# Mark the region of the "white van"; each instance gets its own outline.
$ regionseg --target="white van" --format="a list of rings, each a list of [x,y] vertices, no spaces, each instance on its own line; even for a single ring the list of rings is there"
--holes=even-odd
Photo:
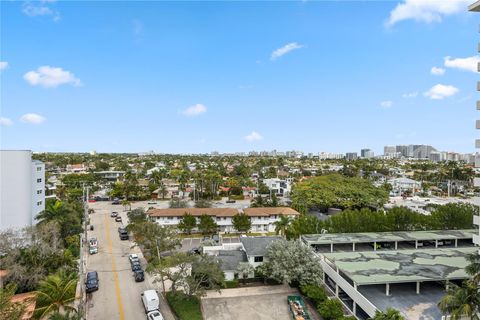
[[[156,291],[154,290],[146,290],[141,294],[141,298],[144,306],[145,312],[146,313],[159,309],[159,298]]]

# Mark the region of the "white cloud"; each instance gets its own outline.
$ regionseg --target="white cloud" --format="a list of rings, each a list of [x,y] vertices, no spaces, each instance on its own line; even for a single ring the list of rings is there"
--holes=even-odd
[[[262,140],[263,138],[264,137],[255,131],[252,131],[252,132],[244,137],[244,139],[250,142]]]
[[[8,68],[9,67],[9,63],[5,61],[0,61],[0,70],[4,70]]]
[[[271,57],[271,61],[275,60],[280,57],[294,50],[299,49],[305,47],[302,45],[297,44],[299,43],[293,42],[279,48],[272,52]]]
[[[196,116],[206,112],[207,110],[206,106],[205,106],[202,104],[196,104],[189,107],[182,111],[182,114],[186,116]]]
[[[432,67],[430,71],[432,73],[430,74],[437,75],[442,75],[444,74],[446,70],[442,68],[438,67],[434,67],[436,66]]]
[[[423,94],[431,99],[438,100],[439,100],[455,95],[459,90],[459,89],[453,86],[449,85],[437,84]]]
[[[452,58],[448,56],[444,58],[444,63],[445,67],[454,68],[466,71],[477,72],[477,66],[480,61],[480,57],[476,56],[469,57],[463,58]]]
[[[418,96],[418,92],[412,92],[408,93],[402,94],[402,98],[414,98]]]
[[[70,72],[58,67],[42,66],[35,71],[29,71],[24,75],[24,79],[29,83],[34,86],[39,85],[47,88],[52,87],[56,87],[60,85],[67,84],[71,84],[75,86],[80,86],[81,84],[80,79],[76,78],[73,73]]]
[[[404,0],[404,2],[397,5],[390,13],[386,26],[392,26],[398,22],[411,19],[421,22],[429,23],[442,21],[443,17],[461,12],[466,12],[468,6],[473,1],[469,0]]]
[[[380,106],[383,108],[388,108],[392,107],[393,103],[392,101],[388,100],[386,101],[382,101],[380,102]]]
[[[40,16],[53,16],[53,20],[55,21],[59,21],[60,19],[60,15],[58,11],[51,8],[49,5],[56,1],[53,0],[44,0],[40,1],[28,1],[24,2],[23,6],[22,7],[22,12],[27,15],[31,17]]]
[[[0,117],[0,126],[9,126],[13,125],[13,121],[11,119],[3,117]]]
[[[28,114],[24,114],[19,120],[25,123],[35,124],[39,124],[45,121],[46,119],[46,118],[38,114],[32,113],[26,113]]]

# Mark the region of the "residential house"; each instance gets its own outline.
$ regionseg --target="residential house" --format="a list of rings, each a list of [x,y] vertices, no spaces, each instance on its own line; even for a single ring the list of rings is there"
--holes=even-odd
[[[80,164],[68,164],[66,167],[66,172],[71,173],[83,173],[87,172],[87,167],[82,163]]]
[[[290,192],[291,192],[293,179],[289,178],[285,179],[273,178],[271,179],[264,179],[263,182],[269,189],[272,193],[274,193],[278,196],[289,196]]]
[[[268,246],[273,242],[282,239],[280,236],[265,236],[263,237],[241,237],[240,240],[242,244],[242,247],[245,252],[248,262],[255,268],[262,264],[263,262],[267,261],[265,256],[267,251]]]
[[[400,177],[402,178],[396,178],[388,180],[388,182],[392,187],[391,195],[400,195],[401,193],[410,191],[413,193],[418,190],[421,189],[421,183],[415,180],[404,177]]]

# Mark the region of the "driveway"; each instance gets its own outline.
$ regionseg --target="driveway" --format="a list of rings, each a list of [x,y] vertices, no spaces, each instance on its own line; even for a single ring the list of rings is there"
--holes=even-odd
[[[220,293],[214,292],[208,292],[206,297],[201,300],[204,319],[209,320],[291,320],[291,314],[288,307],[287,300],[287,295],[298,294],[297,290],[286,286],[263,286],[256,287],[229,289],[223,289]]]

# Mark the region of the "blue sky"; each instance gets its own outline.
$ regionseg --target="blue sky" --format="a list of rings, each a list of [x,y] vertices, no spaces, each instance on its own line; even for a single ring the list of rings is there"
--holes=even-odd
[[[469,1],[408,1],[274,2],[61,2],[1,2],[1,98],[1,148],[54,151],[140,152],[150,150],[175,153],[224,152],[259,150],[290,150],[344,152],[370,147],[377,153],[382,153],[384,144],[429,144],[446,151],[474,152],[476,83],[479,79],[476,70],[479,14],[465,12]]]

